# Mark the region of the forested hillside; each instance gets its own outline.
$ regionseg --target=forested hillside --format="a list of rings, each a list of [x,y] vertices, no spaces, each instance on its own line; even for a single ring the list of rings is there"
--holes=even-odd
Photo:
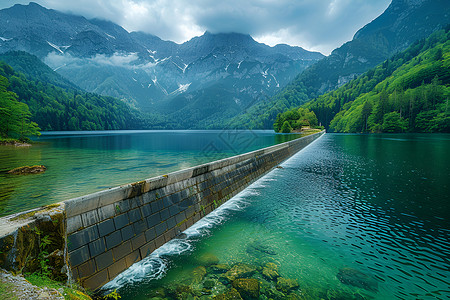
[[[139,114],[120,100],[110,97],[106,97],[80,90],[64,79],[35,57],[23,52],[16,52],[7,54],[17,67],[28,74],[20,73],[4,62],[0,62],[0,75],[9,82],[3,86],[8,86],[7,91],[13,92],[17,95],[20,102],[28,105],[31,115],[31,120],[37,123],[42,130],[104,130],[141,128],[146,127]]]
[[[302,106],[314,111],[318,118],[319,123],[336,132],[450,132],[450,108],[449,104],[450,92],[450,26],[446,29],[436,32],[426,39],[421,40],[415,43],[406,50],[396,55],[335,91],[327,93]]]

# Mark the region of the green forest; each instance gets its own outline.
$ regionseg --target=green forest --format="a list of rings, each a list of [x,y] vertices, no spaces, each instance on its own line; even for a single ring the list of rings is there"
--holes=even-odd
[[[27,136],[40,135],[38,125],[34,122],[30,121],[31,114],[27,105],[18,101],[18,97],[14,92],[8,91],[9,86],[9,82],[7,78],[1,75],[0,76],[0,138],[13,138],[25,141]]]
[[[318,120],[314,112],[309,110],[310,109],[299,107],[301,108],[295,108],[287,111],[283,113],[278,114],[275,122],[273,126],[275,131],[275,132],[288,133],[293,131],[300,130],[303,128],[318,128]],[[323,129],[322,127],[319,129]]]
[[[314,112],[320,124],[335,132],[450,132],[450,108],[449,104],[450,92],[450,34],[449,28],[436,32],[426,39],[418,41],[406,50],[395,55],[378,66],[372,69],[338,89],[320,96],[302,106]]]
[[[31,55],[18,52],[14,54],[16,65],[27,66],[27,75],[14,69],[9,65],[0,61],[1,96],[0,100],[1,118],[1,134],[3,138],[12,137],[17,138],[36,134],[39,126],[41,130],[107,130],[143,128],[146,124],[141,115],[120,100],[82,91],[55,73],[41,62],[29,62]],[[32,56],[33,61],[39,59]]]

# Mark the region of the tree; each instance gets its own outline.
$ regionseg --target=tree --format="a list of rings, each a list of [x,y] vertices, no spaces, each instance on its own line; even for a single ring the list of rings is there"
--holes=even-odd
[[[397,112],[392,112],[384,115],[383,120],[382,128],[383,132],[392,132],[390,133],[397,132],[402,132],[406,130],[407,128],[407,121],[400,117],[400,114]]]
[[[36,135],[40,135],[39,128],[36,123],[30,121],[31,114],[27,104],[18,101],[16,94],[8,90],[9,82],[4,76],[0,75],[0,136],[4,138],[18,138],[24,141],[29,136]]]
[[[284,133],[290,133],[292,130],[292,128],[288,121],[285,121],[282,126],[281,128],[281,132]]]

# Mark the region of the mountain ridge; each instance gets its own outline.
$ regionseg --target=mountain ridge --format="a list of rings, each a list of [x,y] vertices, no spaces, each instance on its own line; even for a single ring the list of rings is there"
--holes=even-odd
[[[66,14],[32,3],[28,5],[17,5],[0,11],[0,53],[18,50],[28,52],[37,56],[60,74],[87,91],[122,99],[132,106],[146,112],[167,111],[167,103],[176,98],[181,107],[172,107],[167,114],[169,119],[176,117],[183,128],[193,128],[205,118],[209,118],[209,113],[202,108],[209,106],[208,99],[221,91],[227,96],[226,103],[215,102],[216,111],[226,110],[229,105],[233,106],[232,111],[236,114],[252,104],[273,95],[313,62],[325,57],[317,52],[310,52],[300,47],[293,47],[285,45],[270,46],[257,42],[249,35],[234,33],[213,34],[209,32],[181,44],[163,40],[156,36],[140,32],[129,32],[113,22],[97,19],[89,20],[84,17]],[[199,116],[188,123],[184,122],[184,118],[177,116],[185,114]],[[183,113],[172,114],[177,111],[183,111]],[[216,120],[222,124],[226,120]]]

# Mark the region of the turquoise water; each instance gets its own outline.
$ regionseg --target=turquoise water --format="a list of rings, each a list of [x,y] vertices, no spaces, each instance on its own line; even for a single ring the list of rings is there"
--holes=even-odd
[[[0,216],[58,202],[120,185],[138,181],[223,158],[270,146],[296,138],[301,135],[284,135],[276,134],[271,131],[247,131],[224,130],[220,131],[109,131],[87,132],[48,132],[43,134],[32,147],[22,147],[0,146]],[[7,171],[20,166],[42,164],[48,168],[44,174],[28,175],[8,175]]]
[[[448,299],[450,295],[450,168],[450,135],[351,135],[327,134],[281,165],[284,169],[276,169],[185,232],[185,238],[170,242],[142,261],[134,265],[105,287],[106,292],[117,288],[123,299],[208,299],[230,289],[230,283],[213,267],[207,267],[205,276],[200,282],[193,272],[199,265],[206,265],[202,256],[216,257],[220,264],[228,264],[228,268],[238,263],[250,264],[260,271],[248,275],[261,281],[262,300],[272,293],[282,299],[307,299]],[[277,291],[275,282],[261,276],[260,269],[268,262],[276,263],[280,277],[297,280],[299,288],[280,295]],[[346,276],[350,270],[353,276]]]

